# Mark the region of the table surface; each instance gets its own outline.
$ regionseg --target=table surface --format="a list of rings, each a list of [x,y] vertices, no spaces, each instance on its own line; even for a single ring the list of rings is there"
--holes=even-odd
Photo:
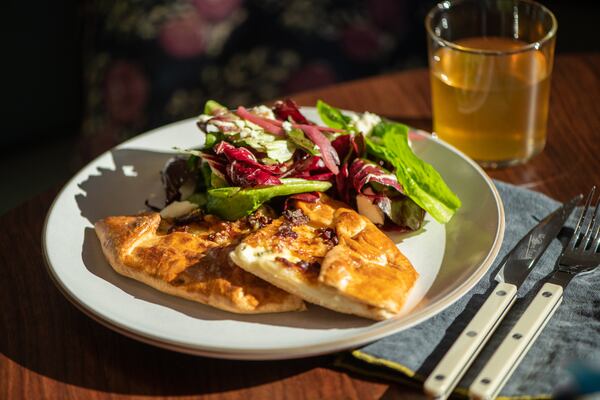
[[[59,187],[27,201],[0,218],[0,225],[6,227],[0,233],[0,312],[0,399],[34,398],[81,399],[163,398],[250,399],[282,398],[291,399],[374,399],[421,398],[419,392],[396,384],[367,378],[333,368],[334,355],[287,361],[249,362],[219,360],[179,354],[140,343],[105,328],[80,312],[63,297],[47,275],[41,251],[41,232],[45,215]],[[565,200],[600,183],[600,54],[557,56],[553,78],[547,145],[545,150],[525,165],[489,172],[492,177],[542,192],[560,200]],[[414,70],[346,83],[293,96],[301,105],[313,105],[318,98],[340,107],[359,111],[368,110],[425,129],[431,129],[430,91],[427,70]]]

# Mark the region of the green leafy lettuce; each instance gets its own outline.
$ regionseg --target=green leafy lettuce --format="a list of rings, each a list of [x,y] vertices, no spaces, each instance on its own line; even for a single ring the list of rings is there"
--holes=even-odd
[[[387,162],[393,166],[397,179],[402,186],[406,195],[435,218],[439,223],[447,223],[461,205],[460,200],[449,188],[434,167],[417,157],[411,149],[408,143],[408,127],[402,124],[389,122],[380,122],[373,130],[369,136],[365,138],[368,153],[377,158]]]
[[[322,121],[328,126],[332,128],[349,130],[350,126],[351,118],[342,114],[340,110],[327,104],[321,100],[317,100],[316,106],[318,113]]]
[[[281,185],[250,188],[232,187],[224,187],[207,190],[208,198],[206,205],[206,209],[208,213],[216,215],[225,220],[236,220],[250,214],[260,207],[263,203],[275,197],[315,191],[322,192],[327,190],[331,187],[331,183],[324,181],[316,181],[293,178],[281,179]]]
[[[268,158],[276,162],[281,163],[285,162],[291,159],[296,148],[293,143],[286,140],[276,140],[264,143],[264,150],[266,153]]]
[[[205,103],[204,110],[204,114],[210,115],[214,115],[222,111],[224,112],[227,111],[227,108],[219,103],[213,100],[209,100]]]

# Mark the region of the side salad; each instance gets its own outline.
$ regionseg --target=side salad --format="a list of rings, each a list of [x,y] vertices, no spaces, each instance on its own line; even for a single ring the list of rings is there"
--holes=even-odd
[[[285,208],[289,197],[316,202],[318,192],[323,192],[348,204],[380,227],[414,232],[421,227],[426,212],[441,223],[447,223],[462,204],[433,167],[416,156],[410,148],[407,125],[385,120],[369,112],[348,115],[322,101],[317,101],[316,108],[324,126],[308,120],[293,100],[287,99],[276,103],[270,108],[263,105],[248,109],[241,106],[232,110],[212,100],[207,102],[197,124],[204,137],[204,142],[200,149],[180,150],[183,156],[171,159],[162,170],[162,178],[166,193],[166,206],[160,213],[167,217],[178,217],[184,214],[203,212],[216,215],[225,220],[236,220],[251,214],[263,205]]]

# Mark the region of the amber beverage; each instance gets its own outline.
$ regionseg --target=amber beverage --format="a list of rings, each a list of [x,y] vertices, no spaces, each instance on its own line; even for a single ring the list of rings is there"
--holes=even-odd
[[[486,167],[501,167],[526,161],[545,147],[554,42],[555,22],[550,13],[547,21],[539,18],[544,7],[528,1],[500,1],[494,2],[458,1],[451,3],[447,2],[432,11],[428,17],[430,37],[430,62],[434,132],[442,139],[452,144]],[[541,11],[536,12],[537,19],[527,22],[527,12],[531,13],[532,7],[542,7]],[[451,31],[452,41],[442,38],[444,29]],[[483,8],[490,7],[490,16],[486,17]],[[506,16],[501,16],[503,10],[510,10]],[[513,24],[505,23],[508,17]],[[436,19],[433,14],[442,14]],[[451,18],[455,11],[457,18]]]

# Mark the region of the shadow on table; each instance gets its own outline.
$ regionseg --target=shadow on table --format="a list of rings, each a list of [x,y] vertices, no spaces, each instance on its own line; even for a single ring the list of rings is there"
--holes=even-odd
[[[149,193],[153,195],[149,201],[158,205],[163,203],[162,191],[158,172],[172,154],[133,149],[120,149],[111,152],[115,168],[102,168],[98,170],[99,174],[92,173],[88,179],[78,186],[86,193],[75,195],[82,216],[92,223],[106,216],[134,214],[142,210]],[[243,315],[230,313],[184,299],[162,293],[146,285],[120,275],[111,268],[102,253],[100,245],[93,228],[85,228],[82,250],[82,259],[85,266],[90,272],[124,291],[136,299],[164,306],[191,317],[206,320],[232,320],[249,323],[275,325],[313,329],[341,329],[365,326],[374,323],[365,319],[343,315],[315,306],[310,306],[308,312],[253,315]]]
[[[27,383],[26,393],[85,396],[87,392],[78,390],[84,388],[105,392],[109,398],[111,393],[153,396],[177,396],[226,392],[242,388],[249,388],[288,378],[330,364],[330,357],[317,357],[295,360],[250,362],[219,360],[182,354],[150,346],[116,333],[93,321],[66,301],[44,268],[44,257],[42,253],[41,235],[45,213],[51,200],[53,193],[39,197],[17,208],[1,219],[12,228],[0,231],[0,354],[2,378],[15,377],[14,382]],[[84,198],[79,200],[83,211],[90,220],[123,211],[119,206],[126,193],[141,187],[132,179],[107,170],[105,175],[122,187],[120,191],[106,192],[101,196],[105,203],[96,208]],[[154,170],[170,155],[156,155]],[[141,161],[149,152],[136,152]],[[145,192],[138,195],[143,205]],[[157,180],[157,172],[147,176]],[[116,153],[114,159],[119,160],[122,154]],[[72,386],[66,389],[61,382]],[[131,151],[125,159],[131,160]],[[83,187],[90,190],[84,182]]]
[[[150,346],[130,339],[107,329],[88,318],[69,304],[54,287],[46,274],[40,274],[36,279],[36,286],[47,288],[36,296],[27,298],[18,308],[9,308],[3,317],[12,321],[11,329],[0,329],[0,354],[34,373],[47,377],[43,388],[39,387],[40,380],[31,378],[28,389],[29,393],[50,394],[66,393],[64,387],[60,388],[52,380],[75,386],[68,391],[75,397],[80,393],[77,388],[85,388],[105,392],[109,398],[111,393],[152,396],[177,396],[219,393],[240,389],[246,389],[289,378],[330,364],[330,357],[316,357],[304,359],[281,361],[234,361],[213,359],[182,354]],[[24,310],[31,311],[34,318],[28,319],[19,314]],[[8,361],[4,361],[5,371],[15,367]],[[35,309],[46,312],[36,314]],[[28,275],[35,272],[30,268]]]

